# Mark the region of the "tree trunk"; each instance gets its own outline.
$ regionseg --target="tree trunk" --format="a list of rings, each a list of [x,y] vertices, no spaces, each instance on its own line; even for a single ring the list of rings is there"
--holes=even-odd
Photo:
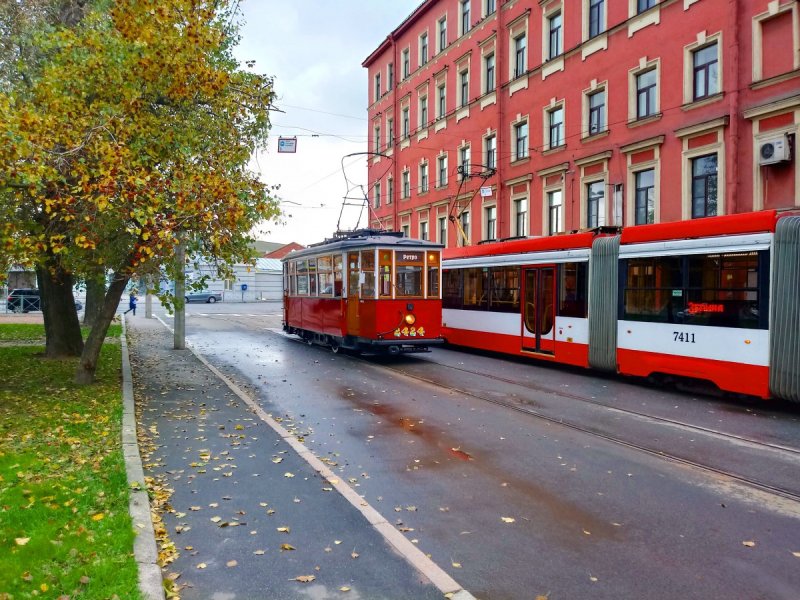
[[[98,277],[86,279],[86,300],[84,310],[84,314],[83,325],[93,327],[102,309],[106,292],[105,285],[105,279],[102,270]]]
[[[49,358],[60,358],[72,356],[80,356],[83,349],[83,342],[73,294],[73,276],[62,269],[54,259],[50,258],[44,265],[38,265],[36,270],[39,283],[41,309],[43,313],[46,338],[45,356]]]
[[[104,301],[84,346],[80,361],[75,377],[75,383],[82,385],[87,385],[94,382],[95,375],[100,352],[110,324],[114,317],[118,308],[120,300],[129,280],[129,276],[116,275],[104,296]]]

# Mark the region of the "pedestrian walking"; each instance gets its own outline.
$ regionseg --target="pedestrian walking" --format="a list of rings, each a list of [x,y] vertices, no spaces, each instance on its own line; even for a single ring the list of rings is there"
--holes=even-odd
[[[132,311],[134,317],[136,314],[136,308],[138,299],[134,293],[130,293],[129,305],[129,309],[122,314],[127,314],[127,313]]]

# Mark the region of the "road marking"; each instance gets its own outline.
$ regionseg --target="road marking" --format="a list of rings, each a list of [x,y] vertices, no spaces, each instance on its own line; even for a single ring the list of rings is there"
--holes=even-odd
[[[474,596],[457,583],[453,578],[402,534],[378,511],[373,507],[350,486],[342,481],[341,477],[324,464],[309,448],[299,441],[287,430],[276,421],[253,399],[207,360],[188,340],[185,345],[205,366],[221,380],[243,401],[249,406],[258,417],[268,425],[303,459],[348,501],[370,524],[409,564],[426,577],[444,594],[450,594],[453,600],[476,600]],[[169,331],[173,329],[157,316],[156,317]]]

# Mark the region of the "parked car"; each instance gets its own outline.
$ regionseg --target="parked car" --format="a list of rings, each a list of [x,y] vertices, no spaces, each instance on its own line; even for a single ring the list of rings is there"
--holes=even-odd
[[[190,292],[185,295],[185,300],[187,303],[192,302],[197,302],[214,303],[223,300],[222,293],[218,292],[207,291],[194,292]]]
[[[41,311],[41,305],[40,290],[33,288],[20,288],[12,290],[7,298],[6,308],[12,312],[18,312],[27,313],[31,311]],[[82,310],[84,305],[79,301],[75,301],[76,312]]]
[[[38,289],[26,288],[19,288],[11,291],[7,298],[7,309],[13,312],[21,312],[26,313],[32,311],[37,311],[41,310],[41,303]]]

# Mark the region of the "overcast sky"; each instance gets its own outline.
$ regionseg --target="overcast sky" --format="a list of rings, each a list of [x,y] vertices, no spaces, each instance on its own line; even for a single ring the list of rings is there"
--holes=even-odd
[[[342,158],[350,153],[366,151],[368,130],[367,114],[368,90],[367,73],[360,63],[419,5],[421,0],[295,0],[289,3],[284,0],[242,0],[240,8],[244,20],[241,43],[236,53],[240,61],[256,60],[256,71],[275,77],[276,106],[286,113],[272,113],[273,127],[268,152],[258,154],[254,167],[260,171],[262,180],[269,184],[279,184],[286,223],[264,227],[257,233],[259,239],[284,243],[295,241],[306,244],[322,241],[336,230],[344,195],[361,199],[367,186],[366,157],[351,157],[344,161],[347,184],[341,166]],[[277,153],[278,136],[297,137],[297,154]],[[350,230],[356,226],[360,209],[351,206],[344,213],[339,227]],[[360,226],[368,226],[365,212]]]

